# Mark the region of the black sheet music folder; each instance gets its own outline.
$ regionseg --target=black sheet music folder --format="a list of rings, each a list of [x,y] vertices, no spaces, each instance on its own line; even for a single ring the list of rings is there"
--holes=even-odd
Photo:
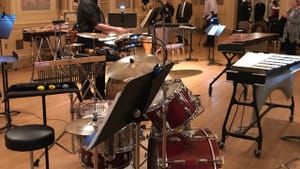
[[[124,127],[128,124],[138,121],[148,109],[164,81],[167,75],[170,71],[173,65],[173,62],[161,68],[159,67],[154,68],[154,71],[132,80],[126,84],[118,99],[113,107],[112,111],[108,113],[107,117],[98,127],[91,141],[87,147],[87,149],[91,149],[106,139],[110,137],[115,133]]]
[[[2,13],[0,15],[0,38],[3,39],[8,39],[14,24],[16,17],[16,15],[10,15]]]

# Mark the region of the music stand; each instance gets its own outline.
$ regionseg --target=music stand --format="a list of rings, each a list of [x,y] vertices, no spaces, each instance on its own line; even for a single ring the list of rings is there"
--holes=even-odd
[[[93,138],[87,147],[87,149],[93,148],[98,144],[108,138],[128,124],[132,122],[139,122],[142,120],[143,116],[147,111],[153,100],[171,69],[174,63],[170,63],[162,68],[161,70],[155,70],[152,72],[139,77],[128,82],[113,106],[112,111],[107,113],[108,114],[98,127],[96,132]]]
[[[147,25],[148,27],[148,33],[150,33],[150,27],[148,26],[155,24],[154,22],[155,22],[156,15],[158,14],[159,10],[159,8],[153,8],[155,9],[150,9],[146,16],[145,17],[140,24],[140,26],[142,29],[146,27]]]
[[[2,39],[8,39],[10,35],[12,29],[16,18],[16,15],[11,15],[3,13],[2,12],[2,16],[0,18],[0,60],[2,72],[3,89],[4,95],[7,90],[8,86],[7,69],[7,63],[15,62],[18,61],[18,57],[16,53],[14,53],[14,51],[12,56],[1,56],[3,55],[2,46]],[[4,114],[5,115],[7,119],[7,123],[4,127],[0,128],[0,130],[1,130],[12,127],[11,126],[11,121],[9,109],[9,101],[4,101],[5,107],[5,111],[1,113],[0,114]],[[18,113],[20,112],[15,112]]]
[[[224,29],[225,29],[225,25],[215,24],[210,24],[212,25],[208,25],[210,26],[206,28],[205,32],[208,37],[208,41],[210,41],[206,43],[208,43],[209,54],[208,55],[208,61],[209,61],[208,65],[214,65],[212,64],[222,65],[222,64],[215,62],[214,56],[215,42],[215,38],[216,36],[220,36]],[[211,54],[211,47],[212,49],[212,57]]]
[[[118,26],[126,28],[136,28],[137,26],[137,14],[135,13],[127,13],[121,12],[123,13],[109,13],[108,16],[108,21],[109,25],[116,26]]]

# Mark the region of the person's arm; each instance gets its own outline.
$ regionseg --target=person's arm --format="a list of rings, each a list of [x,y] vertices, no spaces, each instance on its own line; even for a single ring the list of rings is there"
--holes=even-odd
[[[111,33],[120,34],[128,33],[128,30],[124,28],[120,27],[112,26],[107,24],[99,23],[95,26],[95,29],[102,31],[102,32],[107,34]]]
[[[285,18],[293,24],[300,24],[300,8],[298,8],[295,12],[294,17],[289,16],[288,13],[283,14],[284,19]]]

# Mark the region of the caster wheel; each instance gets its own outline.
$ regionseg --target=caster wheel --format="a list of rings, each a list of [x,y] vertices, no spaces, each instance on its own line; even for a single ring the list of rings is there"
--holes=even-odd
[[[291,115],[289,117],[289,121],[292,122],[293,122],[294,117]]]
[[[224,142],[219,142],[218,145],[219,148],[222,149],[224,148]]]
[[[260,158],[261,154],[261,150],[255,150],[254,153],[257,158]]]

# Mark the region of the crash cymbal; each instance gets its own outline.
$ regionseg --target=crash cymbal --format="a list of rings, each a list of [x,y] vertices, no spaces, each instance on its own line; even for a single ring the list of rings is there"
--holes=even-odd
[[[77,33],[77,36],[84,38],[93,39],[98,39],[100,41],[108,41],[113,40],[117,38],[116,34],[107,34],[99,33],[87,32],[83,32],[81,33]]]
[[[179,79],[188,77],[200,74],[201,73],[203,72],[200,70],[191,70],[185,69],[183,70],[171,70],[168,75],[167,78],[168,79]]]
[[[65,127],[65,131],[69,132],[69,133],[81,136],[87,136],[93,134],[95,132],[97,125],[97,123],[101,122],[104,119],[102,118],[98,118],[96,122],[93,121],[92,118],[81,118],[83,119],[78,119],[66,124]]]
[[[66,47],[79,47],[85,45],[81,43],[70,43],[72,44],[67,44]]]
[[[108,73],[108,77],[112,79],[119,80],[124,80],[140,76],[146,73],[147,73],[151,72],[156,64],[159,63],[159,59],[152,55],[149,55],[145,56],[128,56],[120,59],[114,63],[110,66],[109,66],[107,71]]]

